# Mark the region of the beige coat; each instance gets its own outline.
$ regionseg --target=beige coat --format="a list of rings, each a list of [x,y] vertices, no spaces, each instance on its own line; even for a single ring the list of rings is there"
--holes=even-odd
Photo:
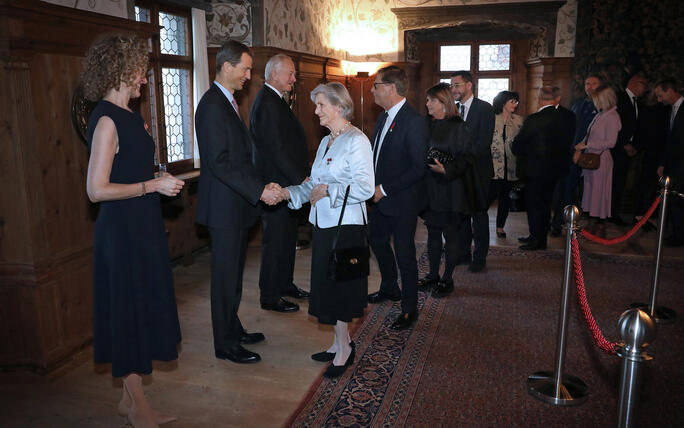
[[[516,114],[511,115],[506,125],[506,141],[504,142],[503,137],[504,123],[503,114],[497,114],[495,117],[495,124],[491,148],[492,160],[494,172],[493,179],[503,179],[505,164],[507,168],[507,174],[506,178],[510,181],[514,181],[518,179],[516,172],[516,159],[511,150],[511,143],[519,131],[522,126],[523,118]]]

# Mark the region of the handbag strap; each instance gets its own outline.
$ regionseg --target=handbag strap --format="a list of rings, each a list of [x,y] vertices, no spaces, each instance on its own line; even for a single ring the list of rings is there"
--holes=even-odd
[[[333,250],[337,250],[337,245],[340,233],[341,226],[350,190],[350,185],[348,185],[346,189],[343,203],[337,227],[338,227],[337,231],[336,236],[333,242]],[[366,218],[362,208],[361,207],[363,220],[364,221],[363,225],[366,226]],[[365,232],[364,235],[365,238]],[[366,241],[367,243],[367,238]]]

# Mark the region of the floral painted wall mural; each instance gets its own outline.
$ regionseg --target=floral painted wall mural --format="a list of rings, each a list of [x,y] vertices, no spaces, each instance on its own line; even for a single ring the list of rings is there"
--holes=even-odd
[[[233,39],[239,41],[248,45],[252,45],[252,6],[249,1],[212,0],[212,11],[206,14],[207,28],[207,44],[210,46],[219,46],[228,39]]]

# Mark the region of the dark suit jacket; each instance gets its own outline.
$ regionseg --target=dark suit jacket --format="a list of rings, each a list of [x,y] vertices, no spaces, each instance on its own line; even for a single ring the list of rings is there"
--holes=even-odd
[[[474,97],[469,110],[467,113],[466,123],[469,129],[472,140],[474,153],[478,163],[478,169],[483,179],[489,180],[494,174],[491,153],[491,145],[493,137],[495,122],[495,115],[493,107],[487,102]]]
[[[256,165],[265,183],[275,182],[284,187],[299,184],[305,179],[309,172],[308,163],[308,152],[304,130],[292,111],[283,99],[270,88],[264,85],[257,95],[251,109],[250,116],[250,131],[257,150]]]
[[[669,131],[664,153],[663,159],[661,163],[664,167],[664,174],[670,176],[676,189],[680,192],[684,190],[684,102],[678,110],[671,129]],[[673,107],[667,108],[667,120],[666,122],[669,129],[669,121]]]
[[[558,104],[557,111],[559,112],[563,126],[562,134],[563,136],[563,145],[567,147],[571,154],[574,149],[574,145],[576,125],[576,117],[574,113],[570,110]]]
[[[198,204],[196,218],[197,223],[218,228],[240,227],[247,228],[255,222],[257,217],[257,208],[264,185],[253,162],[255,149],[248,130],[226,97],[216,85],[212,84],[210,88],[202,97],[198,105],[195,120],[201,163]]]
[[[520,168],[528,178],[551,178],[563,175],[567,170],[571,155],[571,149],[568,143],[567,124],[563,124],[563,116],[556,108],[550,106],[527,117],[520,131],[513,141],[511,149],[518,158],[518,161],[524,163]]]
[[[385,137],[378,155],[375,177],[375,185],[381,185],[387,195],[377,203],[377,207],[384,215],[395,216],[405,213],[415,214],[423,208],[422,180],[426,170],[426,163],[428,130],[426,120],[414,110],[406,101],[395,117]],[[378,134],[382,132],[380,125],[380,119],[376,124],[371,143],[375,144]]]
[[[624,149],[625,144],[632,144],[636,146],[634,141],[630,142],[635,136],[637,125],[637,121],[636,110],[625,90],[617,93],[617,110],[621,121],[622,127],[618,134],[617,140],[615,146],[610,149],[613,157],[614,161],[626,160],[628,157]]]

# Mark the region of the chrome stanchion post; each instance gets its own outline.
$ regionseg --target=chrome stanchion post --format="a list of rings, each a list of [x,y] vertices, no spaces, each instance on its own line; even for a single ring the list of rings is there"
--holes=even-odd
[[[616,348],[616,354],[623,359],[621,369],[619,401],[618,427],[623,428],[632,427],[634,411],[638,398],[638,392],[641,379],[641,362],[653,359],[643,350],[654,340],[656,333],[656,323],[649,314],[637,308],[626,310],[620,317],[618,323],[618,328],[622,341]]]
[[[536,372],[528,377],[527,384],[529,393],[536,398],[555,405],[575,405],[582,404],[587,399],[587,385],[580,379],[574,376],[563,374],[565,360],[568,324],[568,309],[569,303],[572,260],[572,240],[577,229],[576,222],[579,217],[579,210],[574,206],[570,205],[565,207],[564,212],[566,235],[565,258],[559,320],[554,372],[544,371]]]
[[[655,263],[652,280],[652,288],[648,306],[643,303],[636,303],[629,306],[636,308],[647,309],[650,316],[658,323],[670,323],[674,322],[676,315],[675,311],[669,308],[662,306],[656,306],[657,293],[660,277],[660,267],[661,261],[665,227],[665,223],[670,181],[669,177],[665,176],[660,178],[661,194],[661,208],[658,225],[658,235],[656,245],[656,252]]]

